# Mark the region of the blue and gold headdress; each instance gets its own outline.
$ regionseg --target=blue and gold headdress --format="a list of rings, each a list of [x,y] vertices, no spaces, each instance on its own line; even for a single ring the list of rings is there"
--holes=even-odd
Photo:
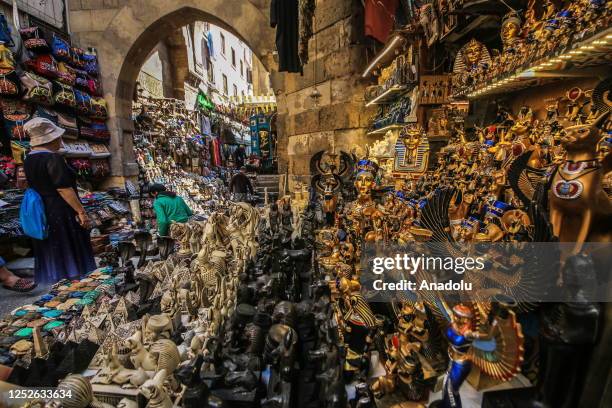
[[[488,214],[498,217],[504,216],[502,215],[511,208],[511,205],[501,201],[495,201],[492,205],[488,206],[487,207],[487,214],[490,215]]]
[[[358,162],[356,167],[357,171],[357,175],[362,174],[360,173],[368,172],[372,174],[372,175],[376,174],[378,167],[375,163],[370,160],[366,159],[363,159]]]

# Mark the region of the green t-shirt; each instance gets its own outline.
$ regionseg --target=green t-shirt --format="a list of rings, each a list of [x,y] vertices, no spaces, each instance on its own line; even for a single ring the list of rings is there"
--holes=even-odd
[[[183,223],[187,221],[189,217],[193,215],[192,210],[187,205],[181,197],[177,196],[172,197],[167,195],[160,195],[154,200],[154,209],[157,217],[158,233],[161,236],[167,236],[169,227],[172,221]]]

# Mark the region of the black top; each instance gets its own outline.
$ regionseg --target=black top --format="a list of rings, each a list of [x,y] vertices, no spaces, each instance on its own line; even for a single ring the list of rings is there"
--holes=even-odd
[[[51,196],[58,195],[57,189],[62,188],[72,188],[76,190],[76,174],[68,165],[65,160],[60,154],[41,151],[36,153],[32,152],[27,155],[24,164],[24,168],[29,186],[35,190],[42,196]]]
[[[241,193],[246,194],[248,190],[253,195],[253,188],[251,183],[249,179],[245,174],[241,173],[237,173],[231,179],[229,188],[231,192],[236,193]]]

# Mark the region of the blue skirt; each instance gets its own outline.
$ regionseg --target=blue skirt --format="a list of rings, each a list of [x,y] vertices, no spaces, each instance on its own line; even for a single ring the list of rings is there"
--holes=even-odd
[[[81,227],[77,221],[75,211],[59,196],[43,196],[48,226],[48,238],[44,240],[33,240],[35,263],[35,281],[40,284],[53,284],[62,279],[78,279],[87,273],[96,269],[89,232]]]

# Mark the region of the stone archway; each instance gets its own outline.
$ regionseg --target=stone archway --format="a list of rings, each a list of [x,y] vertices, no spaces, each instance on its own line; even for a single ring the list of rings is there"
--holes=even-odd
[[[186,25],[199,20],[207,21],[231,31],[248,45],[270,71],[272,63],[272,51],[275,45],[274,32],[270,27],[267,15],[268,0],[234,0],[229,4],[228,0],[92,0],[71,3],[70,16],[71,30],[76,43],[83,47],[94,47],[97,51],[101,69],[101,74],[110,116],[108,124],[111,131],[112,175],[116,177],[137,175],[132,142],[133,125],[131,119],[131,108],[136,80],[141,67],[155,45],[167,35]]]

